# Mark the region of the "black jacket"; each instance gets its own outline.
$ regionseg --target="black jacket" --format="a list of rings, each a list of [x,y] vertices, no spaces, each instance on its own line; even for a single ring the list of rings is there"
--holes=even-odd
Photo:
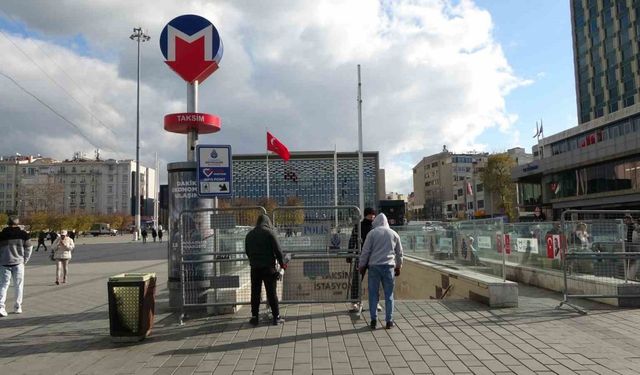
[[[365,241],[367,234],[372,230],[372,221],[365,218],[360,222],[360,235],[361,239],[360,248]],[[357,225],[353,228],[349,243],[349,249],[358,249],[357,242],[358,238],[357,234],[357,230],[358,226]]]
[[[283,255],[275,233],[274,229],[268,216],[263,214],[259,216],[255,227],[247,235],[245,239],[245,252],[248,256],[251,268],[258,268],[275,267],[276,260],[282,267],[283,263]]]

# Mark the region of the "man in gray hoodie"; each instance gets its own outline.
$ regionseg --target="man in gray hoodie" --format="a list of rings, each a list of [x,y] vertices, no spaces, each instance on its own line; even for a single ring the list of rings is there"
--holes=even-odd
[[[393,297],[395,278],[400,275],[400,270],[402,266],[403,256],[403,251],[399,235],[389,227],[388,221],[385,215],[381,213],[374,220],[372,224],[373,229],[369,232],[363,245],[359,263],[359,272],[364,275],[368,267],[369,273],[368,279],[369,297],[369,302],[371,321],[371,328],[375,330],[377,323],[377,308],[380,282],[382,282],[385,298],[385,308],[386,328],[390,329],[394,326],[393,317],[394,302]]]
[[[4,228],[0,233],[0,317],[6,317],[7,313],[5,308],[6,296],[12,278],[15,290],[15,297],[14,312],[18,314],[22,313],[22,309],[24,274],[24,265],[28,262],[32,252],[32,246],[28,233],[20,228],[18,218],[14,216],[10,216],[8,220],[8,227]]]

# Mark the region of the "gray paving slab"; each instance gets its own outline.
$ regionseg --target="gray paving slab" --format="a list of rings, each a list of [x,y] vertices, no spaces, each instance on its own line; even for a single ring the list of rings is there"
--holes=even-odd
[[[505,309],[491,309],[471,301],[397,301],[396,328],[390,330],[378,329],[372,332],[367,326],[368,316],[358,317],[347,313],[347,304],[291,305],[282,308],[286,323],[279,327],[249,325],[246,307],[233,316],[192,317],[179,327],[167,306],[166,271],[166,244],[133,244],[125,237],[115,241],[86,239],[82,241],[71,264],[70,284],[57,286],[53,282],[54,267],[42,253],[36,253],[27,268],[24,314],[0,319],[0,366],[3,373],[28,374],[404,374],[527,374],[637,374],[640,366],[640,310],[618,309],[591,303],[584,303],[590,314],[583,316],[569,310],[555,310],[560,295],[520,286],[520,307]],[[109,276],[123,272],[156,272],[158,279],[156,324],[151,337],[139,342],[128,344],[115,344],[109,336],[106,281]]]

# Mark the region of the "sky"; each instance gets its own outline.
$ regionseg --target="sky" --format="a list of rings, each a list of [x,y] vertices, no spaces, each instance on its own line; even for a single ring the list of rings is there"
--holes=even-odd
[[[198,14],[214,23],[225,46],[219,69],[199,86],[199,112],[215,114],[222,119],[221,132],[199,136],[199,144],[231,144],[234,154],[265,153],[267,129],[292,151],[356,151],[358,147],[357,65],[361,64],[363,143],[364,151],[378,151],[386,176],[386,191],[408,194],[412,191],[412,169],[422,158],[441,151],[444,145],[452,152],[502,152],[513,147],[523,147],[530,153],[537,122],[543,121],[545,137],[577,125],[569,2],[553,0],[399,0],[395,1],[353,0],[275,0],[267,2],[244,0],[156,0],[152,1],[96,0],[89,1],[3,0],[0,4],[0,120],[0,155],[39,154],[61,160],[71,158],[76,150],[92,156],[98,148],[102,158],[135,159],[136,139],[136,93],[137,45],[129,37],[134,27],[143,27],[152,40],[141,45],[140,128],[140,160],[143,165],[153,166],[156,152],[160,161],[161,183],[166,183],[166,163],[186,160],[186,135],[164,132],[163,117],[167,113],[186,112],[186,84],[165,64],[159,45],[159,34],[170,20],[182,14]]]

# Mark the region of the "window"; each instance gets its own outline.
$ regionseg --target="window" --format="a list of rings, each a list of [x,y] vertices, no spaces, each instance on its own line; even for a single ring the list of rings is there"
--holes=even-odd
[[[481,182],[480,184],[476,184],[476,192],[482,192],[483,190],[483,185]]]
[[[484,200],[479,200],[477,201],[478,209],[484,209]]]

